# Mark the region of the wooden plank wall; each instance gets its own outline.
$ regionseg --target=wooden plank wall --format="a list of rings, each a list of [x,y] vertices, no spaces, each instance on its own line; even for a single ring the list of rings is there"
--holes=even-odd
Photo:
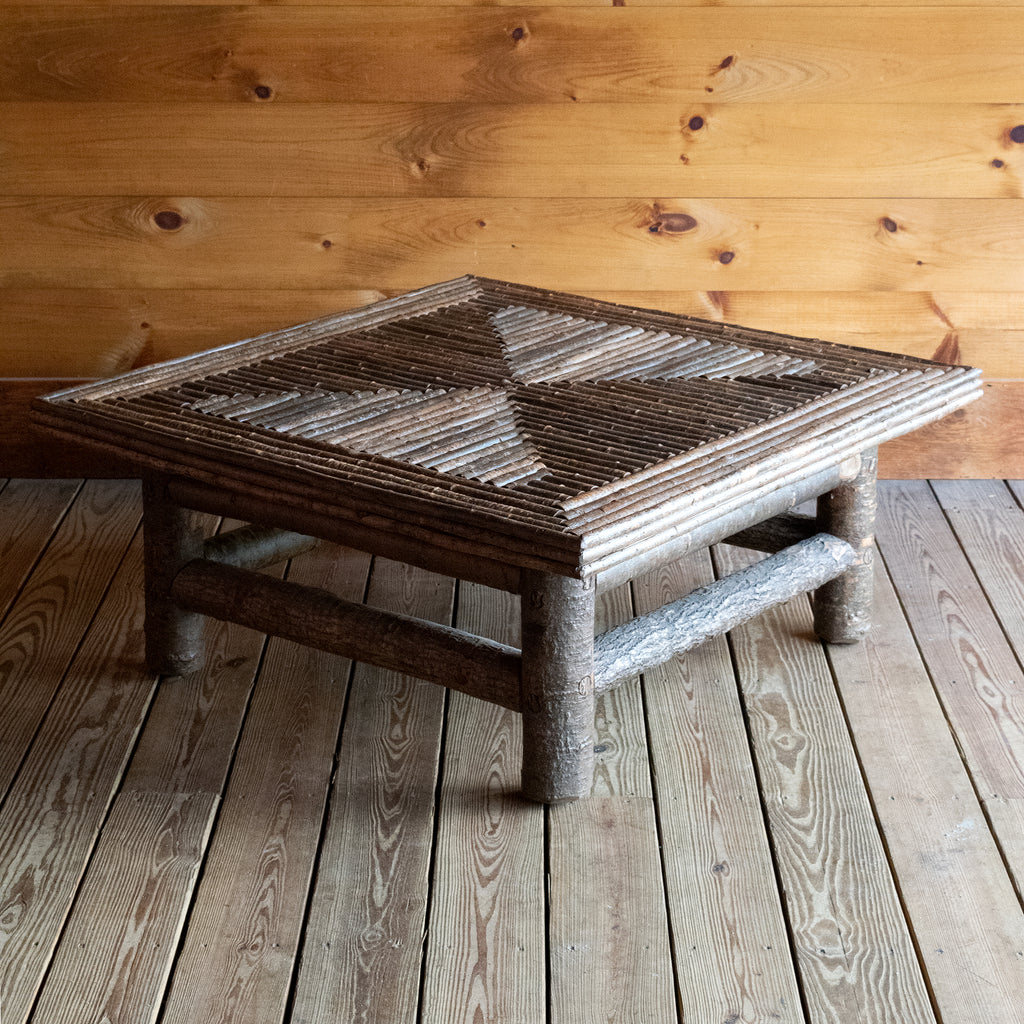
[[[987,398],[943,425],[889,447],[882,469],[889,476],[1024,476],[1024,201],[1023,3],[964,0],[569,0],[547,5],[399,0],[373,7],[350,1],[136,0],[75,6],[0,2],[0,374],[10,403],[54,379],[103,376],[470,272],[726,320],[982,366],[989,382]],[[4,472],[15,475],[36,463],[19,408],[8,408]]]

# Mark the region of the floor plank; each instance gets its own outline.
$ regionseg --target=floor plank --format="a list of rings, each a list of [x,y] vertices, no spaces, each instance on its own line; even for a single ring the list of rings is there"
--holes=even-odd
[[[1019,656],[1024,650],[1024,510],[1014,497],[1014,489],[1002,481],[970,480],[933,481],[932,488],[945,515],[1007,637]]]
[[[156,679],[143,668],[141,543],[134,543],[119,571],[32,744],[0,811],[0,982],[5,1024],[25,1022],[41,983],[154,692]]]
[[[964,552],[1012,648],[1018,664],[1024,664],[1024,511],[1014,498],[1013,483],[1009,489],[1002,481],[966,481],[935,481],[932,486]],[[990,815],[999,820],[998,841],[1019,892],[1024,891],[1024,799],[1012,792],[983,792],[983,801]],[[1024,688],[1024,672],[1006,682],[1017,694]]]
[[[873,629],[859,645],[829,647],[829,654],[899,889],[940,1021],[964,1024],[1017,1020],[1024,983],[1024,925],[1020,905],[948,724],[892,585],[880,566],[876,576],[876,603]]]
[[[65,1019],[67,1008],[74,1006],[77,1020],[93,1022],[155,1022],[170,969],[170,957],[180,936],[218,803],[212,794],[130,792],[120,795],[115,801],[31,1019],[40,1023]]]
[[[597,767],[592,798],[550,808],[549,821],[551,985],[551,1024],[603,1024],[608,1021],[676,1021],[677,1007],[668,922],[640,684],[635,679],[599,699],[596,716]],[[597,626],[599,633],[633,617],[630,587],[623,587],[599,597]]]
[[[40,554],[81,486],[80,482],[70,480],[40,481],[13,480],[0,482],[6,484],[0,491],[0,523],[4,524],[0,536],[0,565],[4,568],[0,574],[0,622],[3,619]]]
[[[1024,676],[1019,662],[965,553],[926,481],[903,483],[887,482],[880,490],[878,533],[882,553],[944,709],[965,758],[971,778],[996,837],[1010,859],[1019,892],[1024,884]],[[998,591],[998,578],[1007,574],[989,559],[985,560],[986,574]]]
[[[521,719],[514,713],[453,692],[450,697],[428,936],[423,1011],[423,1024],[472,1024],[477,1020],[524,1022],[544,1019],[546,998],[544,809],[520,797]],[[456,625],[502,642],[518,645],[518,599],[478,585],[461,583]]]
[[[420,991],[421,959],[434,828],[435,793],[445,696],[440,688],[370,666],[359,665],[352,682],[331,798],[329,817],[305,935],[293,1012],[294,1021],[351,1021],[412,1024],[417,1015]],[[375,606],[444,622],[452,621],[453,581],[377,558],[367,601]]]
[[[810,1023],[854,1021],[860,1024],[934,1024],[935,1019],[894,884],[823,648],[814,636],[809,600],[802,597],[783,604],[730,633],[749,722],[780,880],[786,895],[786,909]],[[754,554],[723,545],[715,555],[723,575],[756,561]]]
[[[164,1016],[169,1021],[253,1022],[282,1020],[284,1016],[301,935],[308,890],[316,857],[351,663],[344,659],[276,639],[269,642],[237,752],[188,932],[177,962]],[[292,581],[332,591],[349,600],[360,600],[365,592],[369,557],[325,545],[295,561],[288,576]],[[225,774],[231,745],[220,746]]]
[[[744,1024],[766,1021],[803,1022],[803,1014],[743,717],[726,640],[720,637],[645,674],[646,709],[682,1020],[688,1023],[713,1024],[726,1020]],[[709,555],[703,553],[634,581],[637,613],[646,613],[711,581],[712,573]]]
[[[0,741],[0,798],[8,790],[17,768],[68,668],[141,519],[137,485],[131,483],[94,481],[86,485],[52,538],[29,530],[21,541],[32,554],[22,557],[19,562],[37,562],[14,607],[0,627],[0,705],[5,711]],[[42,506],[49,504],[48,485],[40,488]],[[4,530],[20,528],[20,519],[2,525]]]

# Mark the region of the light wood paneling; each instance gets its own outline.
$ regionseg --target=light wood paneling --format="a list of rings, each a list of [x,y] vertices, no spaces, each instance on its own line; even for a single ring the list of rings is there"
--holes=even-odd
[[[0,285],[28,287],[280,288],[407,289],[470,273],[570,291],[621,284],[664,291],[682,284],[701,290],[966,290],[1019,292],[1024,273],[1024,199],[962,199],[958,200],[650,199],[276,199],[256,204],[242,198],[14,198],[0,199],[0,213],[10,245],[0,249]]]
[[[787,0],[785,6],[827,8],[862,7],[961,7],[969,5],[963,0]],[[628,0],[629,7],[670,7],[689,8],[712,7],[779,7],[778,0]],[[193,7],[237,6],[241,3],[252,3],[260,0],[120,0],[121,5],[127,8],[166,7],[188,6]],[[588,7],[598,8],[626,6],[625,0],[562,0],[556,6],[569,8]],[[552,0],[490,0],[487,6],[524,8],[553,6]],[[435,6],[432,0],[382,0],[372,6],[393,7]],[[52,3],[52,0],[0,0],[0,8],[44,6]],[[367,7],[366,0],[319,0],[319,7]],[[446,0],[445,7],[470,7],[481,6],[480,0]],[[277,6],[309,6],[310,0],[273,0]],[[104,0],[90,0],[96,5]],[[1006,6],[1022,6],[1014,2]]]
[[[994,5],[938,8],[781,7],[769,18],[763,8],[599,7],[362,7],[238,5],[194,7],[11,7],[0,30],[0,95],[7,99],[144,101],[159,104],[172,100],[387,102],[474,100],[496,102],[799,101],[812,102],[1020,102],[1020,31],[1024,10]]]
[[[953,478],[989,478],[995,473],[1005,471],[1015,476],[1024,475],[1024,381],[988,381],[982,399],[954,413],[942,421],[922,428],[913,434],[880,446],[879,475],[892,479]]]
[[[401,289],[169,289],[11,288],[5,291],[0,314],[0,334],[7,355],[29,376],[105,377],[154,362],[229,343],[399,294]],[[920,357],[983,366],[991,377],[1021,377],[1021,354],[1024,350],[1024,293],[852,291],[641,291],[589,288],[580,291],[594,298],[881,350],[896,350]]]
[[[735,103],[702,101],[667,103],[308,103],[298,104],[160,103],[158,118],[151,103],[0,103],[0,137],[6,156],[0,168],[0,193],[51,196],[147,194],[272,197],[615,197],[652,194],[698,197],[833,197],[1020,198],[1024,148],[1010,136],[1024,121],[1024,104]]]
[[[0,2],[0,375],[14,378],[108,375],[470,272],[864,346],[978,365],[993,382],[1024,380],[1024,111],[1020,91],[1024,5],[957,0],[624,0],[507,3],[325,0],[271,4],[214,0],[57,4]],[[937,427],[891,449],[888,473],[944,475],[1019,457],[1012,437],[987,434],[1002,414],[963,420],[956,429],[957,460]],[[20,432],[0,474],[46,463]],[[0,397],[0,420],[23,425],[26,413]]]
[[[965,0],[788,0],[785,6],[796,7],[810,6],[822,8],[837,7],[929,7],[966,6]],[[779,7],[777,0],[629,0],[628,5],[632,7],[671,7],[688,8],[711,7]],[[120,0],[123,7],[172,7],[179,6],[200,7],[237,6],[241,3],[252,3],[260,0]],[[558,7],[609,7],[626,6],[625,0],[560,0]],[[525,8],[553,6],[551,0],[489,0],[488,6]],[[434,6],[432,0],[382,0],[372,6],[401,7]],[[0,0],[0,7],[28,7],[51,4],[53,0]],[[366,6],[366,0],[320,0],[319,7],[355,7]],[[480,6],[480,0],[446,0],[444,7],[469,7]],[[277,6],[308,6],[311,0],[273,0]],[[98,5],[104,0],[90,0]],[[1018,2],[1007,6],[1021,6]]]

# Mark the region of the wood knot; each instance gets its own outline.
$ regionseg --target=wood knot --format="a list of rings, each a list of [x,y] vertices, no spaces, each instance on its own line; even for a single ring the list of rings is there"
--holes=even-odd
[[[655,211],[655,219],[649,223],[648,232],[656,234],[681,234],[695,229],[698,223],[694,217],[685,213],[676,213]]]
[[[734,259],[736,254],[731,251],[722,251],[717,258],[719,263],[723,265],[729,265]]]
[[[517,43],[525,42],[529,37],[529,31],[527,27],[523,26],[517,26],[511,30],[510,37]]]
[[[888,232],[893,233],[897,232],[898,228],[898,222],[887,216],[882,218],[880,222],[882,227]]]
[[[1014,126],[1009,132],[1009,137],[1012,142],[1019,144],[1024,144],[1024,124]]]
[[[174,210],[162,210],[154,214],[153,220],[157,227],[165,231],[177,231],[187,222],[182,214]]]
[[[259,84],[254,87],[253,92],[257,99],[265,101],[273,98],[274,92],[271,86],[263,84]]]
[[[705,121],[703,117],[699,116],[694,116],[689,119],[687,126],[691,131],[700,131],[705,125]]]

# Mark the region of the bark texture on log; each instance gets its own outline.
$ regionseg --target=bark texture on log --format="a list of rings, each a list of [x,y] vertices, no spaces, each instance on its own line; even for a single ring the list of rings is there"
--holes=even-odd
[[[861,469],[856,478],[820,496],[817,507],[819,528],[844,540],[858,552],[858,564],[841,577],[821,587],[814,594],[814,629],[826,643],[855,643],[870,629],[873,590],[874,530],[876,508],[877,448],[862,454]]]
[[[597,693],[605,692],[627,678],[669,660],[676,654],[686,651],[799,594],[813,589],[849,570],[859,555],[846,541],[826,534],[818,534],[740,571],[699,589],[679,600],[606,632],[595,640],[595,672]]]
[[[522,661],[521,706],[523,717],[523,750],[522,789],[526,797],[545,803],[559,803],[588,796],[592,787],[594,766],[594,625],[596,589],[593,582],[534,572],[525,572],[522,594]]]
[[[203,620],[201,615],[182,609],[171,595],[172,582],[184,564],[202,554],[205,540],[196,515],[167,499],[165,481],[160,478],[145,478],[143,482],[143,528],[146,604],[145,632],[147,666],[158,674],[179,675],[201,668],[203,652]]]
[[[184,607],[326,651],[424,679],[517,710],[520,658],[518,650],[456,629],[417,618],[371,608],[316,589],[276,579],[246,570],[198,559],[185,566],[174,581],[172,591],[175,600]]]
[[[208,560],[240,568],[257,569],[279,563],[309,550],[318,543],[317,538],[269,527],[247,525],[208,539],[204,544],[203,557]]]

